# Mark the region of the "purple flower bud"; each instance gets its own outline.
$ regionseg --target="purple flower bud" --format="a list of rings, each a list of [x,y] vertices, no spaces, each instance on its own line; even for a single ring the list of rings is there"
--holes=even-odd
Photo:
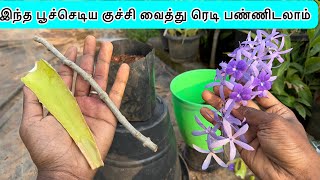
[[[232,163],[228,165],[228,170],[233,171],[235,170],[235,165],[236,164]]]

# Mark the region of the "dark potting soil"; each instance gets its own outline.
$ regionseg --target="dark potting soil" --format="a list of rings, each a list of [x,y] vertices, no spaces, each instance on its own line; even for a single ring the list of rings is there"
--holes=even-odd
[[[114,62],[122,63],[126,63],[129,64],[139,60],[140,59],[144,57],[145,56],[135,55],[129,55],[124,54],[120,55],[112,56],[112,59],[110,59]]]

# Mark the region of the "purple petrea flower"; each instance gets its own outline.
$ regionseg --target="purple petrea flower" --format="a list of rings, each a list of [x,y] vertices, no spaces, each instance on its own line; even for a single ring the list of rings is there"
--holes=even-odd
[[[252,85],[256,86],[258,91],[262,91],[271,89],[271,82],[269,80],[271,76],[269,75],[271,74],[269,74],[264,71],[263,71],[257,76],[259,77],[254,78],[253,84]]]
[[[218,164],[223,167],[227,167],[229,166],[225,164],[216,154],[216,153],[220,153],[223,152],[223,149],[218,150],[214,150],[212,149],[211,151],[207,150],[204,150],[195,145],[193,145],[193,148],[199,152],[202,153],[208,154],[202,165],[202,170],[206,170],[208,167],[211,161],[211,157],[213,157]]]
[[[266,91],[271,89],[272,82],[276,79],[276,76],[272,76],[264,71],[260,71],[262,72],[257,76],[259,77],[254,78],[252,85],[252,86],[256,87],[257,90],[262,92],[257,96],[262,97],[266,96]]]
[[[218,69],[217,68],[216,73],[215,80],[219,80],[208,84],[205,88],[215,87],[216,86],[220,86],[219,88],[220,96],[223,101],[225,101],[225,98],[223,90],[224,86],[228,87],[229,89],[233,89],[233,84],[227,81],[226,78],[225,73],[222,71]]]
[[[199,136],[207,134],[209,137],[209,135],[216,139],[221,139],[221,137],[217,136],[215,133],[218,129],[220,126],[214,126],[213,128],[209,126],[207,127],[204,126],[200,119],[196,116],[194,117],[197,123],[203,130],[194,130],[192,133],[192,135],[197,136]],[[215,118],[219,119],[219,118],[215,116]],[[217,113],[216,115],[218,116]]]
[[[236,80],[238,80],[243,76],[243,72],[247,69],[247,66],[246,61],[242,60],[238,60],[238,61],[233,60],[229,62],[226,68],[226,72],[228,75],[232,75],[234,76]]]
[[[251,151],[255,149],[251,147],[251,146],[241,141],[236,139],[238,137],[242,135],[247,132],[248,128],[249,128],[248,124],[246,124],[239,129],[236,133],[232,135],[232,131],[230,123],[227,121],[223,121],[223,126],[227,137],[225,139],[219,140],[216,141],[211,144],[211,147],[216,148],[216,147],[220,147],[228,143],[229,141],[230,145],[230,161],[232,161],[235,157],[236,153],[236,149],[235,144],[236,144],[245,149]]]
[[[225,118],[231,125],[235,124],[233,125],[238,125],[238,126],[242,124],[242,122],[237,118],[230,114],[226,115],[225,114]]]
[[[205,151],[198,148],[198,150],[209,154],[203,164],[203,168],[207,168],[212,156],[221,165],[226,165],[221,160],[216,158],[217,151],[213,151],[214,148],[230,143],[230,159],[233,159],[236,153],[235,143],[247,150],[253,150],[253,148],[246,143],[244,133],[248,130],[249,126],[246,122],[246,119],[241,120],[232,115],[232,110],[239,107],[241,105],[246,106],[248,100],[253,99],[257,96],[262,97],[267,96],[267,91],[271,89],[272,84],[276,77],[272,75],[273,62],[276,58],[281,64],[284,60],[281,56],[291,51],[292,49],[283,50],[285,43],[285,35],[280,33],[273,29],[271,33],[261,30],[257,30],[255,38],[251,38],[251,33],[249,32],[246,40],[240,43],[238,48],[227,55],[232,59],[227,63],[223,62],[219,64],[221,68],[216,70],[216,75],[213,83],[208,84],[207,87],[219,86],[219,94],[222,101],[222,106],[218,111],[220,112],[213,111],[214,117],[209,116],[215,123],[215,127],[205,127],[197,117],[196,120],[199,125],[204,130],[192,132],[195,135],[207,135],[207,143],[209,151]],[[226,86],[231,92],[228,97],[225,97],[224,90]],[[220,128],[222,135],[218,136],[214,133]],[[232,136],[232,129],[235,132]]]
[[[204,126],[200,119],[196,116],[194,117],[197,123],[203,130],[196,130],[191,133],[195,136],[198,136],[210,133],[212,128],[210,127],[208,127],[208,128]]]
[[[230,99],[232,99],[236,102],[242,102],[250,100],[251,98],[252,89],[251,89],[240,84],[236,84],[233,89],[233,91],[230,95]]]

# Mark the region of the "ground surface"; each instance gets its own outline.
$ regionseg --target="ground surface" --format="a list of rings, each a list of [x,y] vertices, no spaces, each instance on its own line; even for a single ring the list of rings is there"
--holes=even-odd
[[[123,37],[121,31],[112,30],[106,31],[95,31],[73,30],[68,31],[54,30],[31,30],[19,31],[11,30],[9,31],[0,31],[0,70],[1,74],[0,79],[0,147],[0,179],[35,179],[37,174],[36,168],[32,162],[28,153],[19,136],[18,131],[22,113],[22,102],[23,98],[21,90],[22,86],[20,79],[26,72],[32,68],[35,60],[44,58],[56,67],[58,60],[51,55],[52,54],[38,44],[32,41],[33,35],[37,34],[43,36],[56,46],[63,53],[69,45],[74,45],[81,49],[85,35],[94,34],[99,39],[114,39],[119,37]],[[171,94],[169,89],[169,85],[171,81],[178,73],[158,59],[155,64],[156,70],[156,92],[163,97],[168,105],[171,119],[174,127],[178,146],[181,151],[184,147],[184,143],[179,132],[174,115],[171,100]],[[190,179],[237,179],[231,172],[225,169],[219,169],[210,173],[193,171],[189,170]],[[201,65],[191,66],[187,68],[202,67]]]

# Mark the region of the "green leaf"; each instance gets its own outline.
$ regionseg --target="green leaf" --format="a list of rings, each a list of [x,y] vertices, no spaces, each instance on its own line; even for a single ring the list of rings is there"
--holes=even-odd
[[[293,76],[296,72],[297,74],[298,70],[294,68],[288,68],[287,73],[286,77],[287,76],[288,77]]]
[[[304,69],[303,71],[303,66],[301,64],[293,62],[294,63],[290,63],[290,66],[296,69],[301,73],[303,73]]]
[[[186,37],[196,36],[195,35],[197,34],[198,30],[199,29],[188,29],[184,30],[186,32],[184,33]]]
[[[304,89],[305,90],[303,90],[298,93],[298,97],[301,99],[305,99],[307,102],[311,102],[313,101],[313,97],[311,92],[308,86],[305,86]]]
[[[292,76],[287,76],[289,77],[285,80],[287,81],[294,86],[294,87],[296,91],[296,92],[300,92],[300,91],[305,89],[306,87],[307,89],[307,86],[297,74],[296,74]]]
[[[320,26],[318,25],[314,30],[313,39],[309,39],[311,40],[315,39],[315,38],[320,36]]]
[[[86,159],[92,169],[95,169],[103,165],[102,159],[94,137],[87,124],[78,105],[76,100],[69,89],[59,75],[50,64],[43,60],[39,60],[36,64],[35,68],[31,71],[24,77],[20,79],[25,85],[33,91],[40,101],[48,110],[60,123],[65,129],[78,147]]]
[[[291,108],[294,107],[295,101],[295,97],[294,97],[290,95],[288,96],[278,96],[278,98],[282,103]]]
[[[294,108],[296,109],[300,116],[302,116],[305,120],[306,116],[306,110],[304,106],[299,103],[295,103]]]
[[[309,78],[310,80],[308,84],[310,89],[310,90],[315,91],[320,90],[320,79],[315,78],[313,79]]]
[[[309,48],[311,48],[320,43],[320,27],[319,25],[314,29],[307,30],[307,32],[310,44]]]
[[[314,46],[313,46],[308,55],[308,57],[311,57],[315,55],[320,52],[320,43],[318,44],[317,44]]]
[[[284,48],[285,50],[290,49],[292,45],[291,44],[291,39],[289,35],[287,36],[285,36],[285,41]],[[286,61],[290,61],[289,62],[291,61],[290,57],[290,53],[286,53],[284,57],[285,57]],[[289,34],[287,30],[283,30],[281,31],[285,34]]]
[[[317,86],[320,85],[320,79],[318,78],[311,79],[310,77],[311,81],[310,80],[309,85],[313,85]]]
[[[176,30],[172,29],[168,29],[167,31],[169,35],[170,34],[172,36],[176,36]]]
[[[309,74],[320,70],[320,57],[312,57],[308,59],[307,60],[305,63],[305,74]]]
[[[316,29],[309,29],[308,28],[307,33],[309,40],[312,40],[314,36],[315,30]]]
[[[284,90],[285,86],[284,85],[284,78],[283,76],[279,76],[274,82],[272,86],[272,93],[278,95],[282,95],[286,96],[288,95]]]
[[[313,40],[310,41],[310,48],[315,46],[315,45],[320,43],[320,36],[317,37]]]
[[[297,101],[309,107],[311,107],[311,105],[307,100],[300,98],[302,99],[297,99]]]
[[[235,165],[234,169],[235,173],[236,176],[242,178],[240,179],[245,179],[245,177],[247,173],[247,167],[243,160],[241,158],[237,158],[236,160],[235,158]]]
[[[301,58],[302,59],[305,59],[305,57],[303,53],[301,53],[301,49],[306,47],[302,46],[304,45],[304,42],[293,42],[292,45],[293,50],[290,52],[291,56],[291,62],[299,62]]]
[[[278,68],[274,68],[273,71],[273,75],[279,77],[279,76],[283,76],[284,72],[289,68],[290,62],[288,61],[284,61],[286,62],[283,62],[281,66]]]
[[[312,115],[311,111],[308,109],[306,109],[306,113],[308,117],[311,117]]]

